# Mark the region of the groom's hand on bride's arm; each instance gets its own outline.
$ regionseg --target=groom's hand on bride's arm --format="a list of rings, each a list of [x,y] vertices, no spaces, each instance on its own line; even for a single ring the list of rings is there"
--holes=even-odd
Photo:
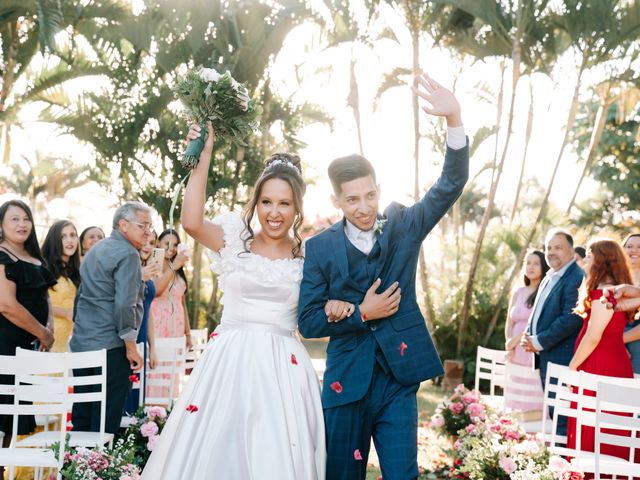
[[[420,97],[427,101],[429,104],[422,107],[425,113],[446,118],[448,127],[457,127],[462,126],[461,112],[461,108],[458,101],[453,93],[433,79],[425,72],[417,78],[417,88],[414,88],[414,92]]]
[[[355,310],[355,305],[351,303],[343,301],[337,300],[329,300],[325,306],[324,309],[328,322],[339,322],[352,315]]]
[[[376,293],[381,284],[381,280],[377,279],[367,291],[365,296],[360,305],[360,314],[363,321],[368,321],[386,318],[394,314],[398,311],[401,299],[401,290],[397,281],[381,293]]]

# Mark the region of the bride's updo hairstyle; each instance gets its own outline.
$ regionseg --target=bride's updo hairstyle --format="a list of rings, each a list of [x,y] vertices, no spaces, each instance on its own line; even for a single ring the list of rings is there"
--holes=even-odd
[[[261,195],[263,185],[269,180],[274,179],[279,179],[287,182],[292,189],[294,206],[296,213],[295,219],[293,225],[293,232],[295,240],[295,244],[292,250],[294,259],[302,257],[301,252],[302,239],[300,235],[299,230],[303,223],[304,218],[303,209],[303,197],[306,190],[306,185],[302,177],[301,170],[301,162],[299,156],[285,153],[276,153],[265,159],[265,168],[254,186],[253,192],[248,202],[245,206],[242,215],[249,236],[243,238],[246,251],[249,251],[248,242],[254,239],[254,233],[252,229],[251,224],[257,204]]]

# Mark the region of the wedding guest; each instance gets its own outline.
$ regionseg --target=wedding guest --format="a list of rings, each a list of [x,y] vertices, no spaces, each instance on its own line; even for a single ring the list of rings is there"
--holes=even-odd
[[[82,262],[80,272],[82,280],[76,299],[74,318],[74,331],[70,343],[71,352],[80,352],[107,349],[106,421],[105,432],[116,433],[119,429],[124,403],[129,391],[131,371],[139,371],[142,366],[142,358],[137,352],[136,341],[143,314],[144,286],[138,250],[146,243],[152,229],[151,209],[141,202],[127,202],[117,208],[113,220],[111,236],[93,246]],[[73,429],[80,431],[100,431],[100,403],[78,403],[73,405]],[[98,375],[100,369],[74,369],[74,376]],[[79,392],[92,392],[97,390],[92,386],[78,386],[74,389]]]
[[[640,286],[640,233],[632,233],[626,237],[622,245],[628,260],[631,272],[633,285]],[[634,337],[632,332],[631,336],[625,336],[626,346],[630,354],[634,372],[640,374],[640,340],[630,340]],[[635,328],[640,329],[640,318],[636,318],[634,321],[627,325],[626,330],[627,332]]]
[[[599,375],[626,378],[633,378],[633,371],[629,357],[623,342],[623,334],[625,327],[632,318],[630,313],[611,311],[599,300],[602,296],[604,288],[631,282],[631,275],[624,252],[617,242],[607,239],[592,241],[588,247],[585,259],[585,269],[587,276],[580,289],[580,295],[576,312],[583,317],[584,323],[577,340],[573,357],[569,364],[569,368]],[[567,444],[568,448],[578,448],[584,451],[594,451],[595,431],[593,427],[582,426],[580,445],[576,445],[576,422],[574,418],[569,418],[567,429],[568,439]],[[628,458],[628,449],[605,444],[601,446],[601,454]]]
[[[511,299],[505,327],[505,347],[508,352],[508,362],[533,368],[534,354],[524,350],[520,344],[521,337],[526,328],[541,281],[545,276],[549,268],[542,251],[534,250],[527,255],[525,260],[523,280],[524,285],[516,290]],[[529,402],[517,401],[510,397],[511,393],[520,394],[523,393],[514,388],[505,388],[505,407],[515,410],[527,411],[532,410],[540,410],[542,406],[543,394],[541,383],[536,379],[536,383],[540,386],[539,395],[533,396]]]
[[[16,348],[49,350],[54,343],[53,328],[53,317],[47,290],[56,283],[54,276],[45,266],[36,235],[32,212],[26,204],[19,200],[10,200],[0,206],[0,355],[15,355]],[[3,446],[8,447],[11,442],[13,421],[11,416],[0,415],[0,432],[4,432]],[[18,434],[23,435],[33,432],[35,428],[35,420],[33,416],[19,416]],[[14,384],[14,378],[3,374],[0,378],[0,384]],[[4,404],[13,403],[13,396],[0,395],[0,403]],[[0,478],[3,478],[4,470],[0,465]]]
[[[143,315],[136,342],[143,345],[143,367],[138,378],[144,378],[147,373],[147,362],[150,369],[154,369],[156,364],[155,341],[153,318],[150,314],[150,305],[156,294],[156,287],[153,279],[160,274],[161,268],[161,264],[154,264],[148,265],[147,262],[151,255],[156,243],[157,237],[155,231],[152,231],[146,242],[139,251],[142,267],[142,273],[145,286],[143,304]],[[140,389],[132,389],[125,403],[124,413],[133,414],[138,408],[140,401]]]
[[[189,258],[186,251],[177,252],[177,246],[180,240],[177,233],[174,229],[170,228],[162,231],[158,238],[157,245],[165,250],[165,254],[162,269],[162,275],[155,280],[156,288],[156,296],[151,303],[150,312],[154,320],[154,333],[156,338],[185,337],[187,349],[191,348],[192,344],[188,311],[186,304],[186,296],[188,288],[188,283],[184,270],[184,266]],[[155,397],[164,397],[171,396],[175,398],[179,395],[180,379],[179,374],[173,384],[173,391],[169,393],[169,387],[149,386],[147,395]],[[166,374],[161,375],[168,378]]]
[[[69,352],[68,344],[73,328],[73,306],[76,293],[80,283],[80,263],[79,240],[75,226],[69,220],[61,220],[54,223],[49,230],[42,246],[42,254],[46,264],[57,280],[57,284],[49,290],[49,294],[53,310],[54,320],[54,343],[50,351],[57,352]]]
[[[84,257],[94,245],[105,238],[105,234],[102,228],[95,226],[91,226],[84,229],[81,233],[79,239],[81,251],[81,257],[84,258]]]

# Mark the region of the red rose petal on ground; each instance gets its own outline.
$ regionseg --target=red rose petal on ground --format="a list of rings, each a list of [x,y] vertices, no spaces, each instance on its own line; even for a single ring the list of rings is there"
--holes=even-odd
[[[216,332],[212,332],[209,337],[211,339],[212,339],[217,336],[220,335]]]
[[[341,384],[337,380],[330,385],[331,386],[329,387],[337,393],[341,393],[343,389]]]
[[[194,413],[198,411],[198,407],[196,405],[190,404],[186,407],[186,411],[187,411],[190,413]]]
[[[354,455],[354,459],[360,461],[358,460],[362,460],[362,457],[359,449],[356,449],[353,454]]]
[[[291,356],[291,363],[295,365],[297,365],[298,364],[295,354],[292,353]]]
[[[400,346],[400,355],[403,356],[405,351],[408,347],[406,343],[404,342],[402,342]]]
[[[139,378],[138,375],[134,374],[133,374],[129,376],[129,381],[132,383],[137,383],[139,382]]]

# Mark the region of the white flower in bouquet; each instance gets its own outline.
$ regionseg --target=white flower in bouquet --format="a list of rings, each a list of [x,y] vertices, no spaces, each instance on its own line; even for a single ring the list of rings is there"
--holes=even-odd
[[[215,69],[209,68],[201,68],[199,73],[202,79],[208,82],[217,82],[221,77],[221,76]]]

